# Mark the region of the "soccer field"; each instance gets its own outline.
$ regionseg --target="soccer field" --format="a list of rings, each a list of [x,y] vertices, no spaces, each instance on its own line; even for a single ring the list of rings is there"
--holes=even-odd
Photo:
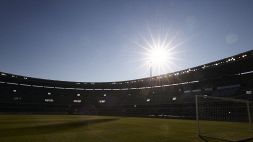
[[[72,142],[199,142],[204,141],[197,137],[196,128],[196,121],[190,120],[163,119],[153,118],[120,117],[98,116],[67,115],[0,115],[0,142]],[[214,130],[217,133],[224,135],[230,135],[224,131],[234,128],[240,128],[240,124],[232,125],[223,122],[203,122],[208,131]],[[244,132],[237,134],[243,136]],[[216,127],[220,125],[222,129]],[[211,142],[215,140],[207,140]]]

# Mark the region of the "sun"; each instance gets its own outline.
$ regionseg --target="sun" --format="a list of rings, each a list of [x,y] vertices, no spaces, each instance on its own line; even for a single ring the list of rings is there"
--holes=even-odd
[[[175,32],[167,32],[168,30],[161,31],[155,32],[154,33],[150,30],[146,30],[150,32],[145,34],[140,34],[136,41],[132,42],[136,45],[137,49],[138,60],[139,64],[138,69],[142,70],[143,74],[147,74],[149,72],[150,76],[155,76],[165,74],[178,69],[179,67],[178,61],[180,61],[179,57],[178,59],[178,54],[182,52],[178,47],[184,44],[185,42],[186,41],[179,38],[179,32],[173,33]]]
[[[169,57],[170,57],[168,49],[163,47],[154,47],[149,49],[148,50],[147,57],[147,61],[150,65],[151,66],[157,66],[159,67],[164,66],[168,63],[170,59]]]
[[[144,59],[145,65],[149,67],[150,71],[150,76],[152,76],[153,72],[158,75],[169,70],[166,69],[170,68],[173,63],[174,55],[175,51],[174,50],[175,48],[167,38],[162,39],[160,38],[155,39],[154,37],[150,40],[146,40],[145,44],[142,46],[144,50],[143,52],[144,56],[143,61]]]
[[[166,70],[166,68],[170,66],[172,61],[173,56],[171,48],[168,46],[166,46],[158,44],[154,44],[148,48],[146,48],[145,58],[144,60],[149,68],[150,72],[150,76],[152,76],[154,72],[159,74],[165,70]]]

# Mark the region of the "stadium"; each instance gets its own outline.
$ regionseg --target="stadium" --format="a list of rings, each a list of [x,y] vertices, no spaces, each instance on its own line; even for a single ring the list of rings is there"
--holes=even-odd
[[[5,126],[7,122],[10,123],[20,123],[12,121],[13,117],[19,117],[18,121],[35,121],[30,119],[29,115],[21,116],[25,114],[30,114],[32,119],[50,119],[51,116],[53,120],[67,121],[65,125],[56,123],[55,126],[47,123],[44,127],[41,123],[36,127],[32,126],[31,130],[41,131],[42,134],[47,131],[56,131],[57,127],[63,130],[69,125],[75,127],[79,127],[86,124],[93,123],[111,123],[126,119],[130,119],[128,123],[132,121],[141,121],[141,118],[147,124],[157,121],[165,121],[165,123],[192,123],[190,127],[196,123],[196,118],[206,121],[224,121],[232,123],[245,122],[248,126],[248,117],[250,117],[247,110],[247,102],[252,102],[253,66],[253,50],[246,52],[209,63],[195,67],[167,74],[134,80],[121,81],[117,82],[73,82],[50,80],[41,79],[1,72],[0,79],[0,89],[1,93],[0,100],[0,112],[5,115],[1,116],[1,125]],[[6,132],[3,126],[2,129],[3,135],[1,134],[2,141],[8,140],[9,136],[13,134],[15,136],[15,131],[8,128]],[[122,139],[118,138],[110,141],[131,141],[131,137],[127,138],[123,137]],[[166,136],[161,138],[157,141],[170,141],[170,138]],[[198,105],[199,111],[196,111],[196,98],[199,98]],[[80,121],[74,122],[68,122],[69,117]],[[197,130],[193,130],[192,135],[197,137]],[[17,130],[24,131],[29,128],[17,128]],[[218,124],[223,125],[232,131],[230,125]],[[79,119],[87,119],[87,122],[83,122]],[[186,141],[179,138],[174,141]],[[146,141],[147,139],[141,137],[141,141]],[[246,104],[239,101],[237,100],[245,100]],[[248,110],[252,111],[251,103]],[[181,126],[185,130],[188,126]],[[24,141],[27,141],[26,137],[23,137]],[[217,98],[224,98],[217,101]],[[166,122],[167,119],[173,122]],[[20,114],[17,116],[10,114]],[[4,117],[10,115],[10,118]],[[134,122],[134,124],[143,122]],[[209,126],[200,126],[204,128]],[[240,127],[245,125],[239,124]],[[117,127],[125,127],[120,125]],[[200,113],[197,116],[196,112]],[[44,118],[45,116],[50,118]]]
[[[253,8],[253,0],[247,0],[142,0],[0,0],[0,142],[253,142],[253,39]]]

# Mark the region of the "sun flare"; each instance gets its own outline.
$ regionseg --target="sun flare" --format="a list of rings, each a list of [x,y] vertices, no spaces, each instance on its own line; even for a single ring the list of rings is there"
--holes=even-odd
[[[145,55],[143,57],[144,63],[147,66],[156,74],[160,74],[164,72],[168,71],[168,68],[171,68],[174,63],[175,46],[173,46],[171,41],[166,38],[162,39],[158,38],[156,40],[153,36],[152,39],[148,41],[147,39],[145,43],[142,47],[144,48],[143,54]],[[151,72],[150,74],[152,74]]]
[[[147,57],[147,62],[150,63],[151,66],[164,66],[168,63],[169,59],[169,55],[170,57],[168,49],[160,47],[155,47],[157,48],[152,48],[148,50]]]
[[[180,34],[179,32],[169,32],[169,30],[159,31],[153,32],[149,29],[148,28],[148,33],[139,35],[139,39],[137,38],[138,39],[132,42],[138,47],[137,54],[139,59],[138,62],[140,63],[137,69],[146,70],[144,74],[146,74],[146,76],[149,71],[150,76],[153,76],[165,74],[178,69],[179,67],[178,60],[179,62],[178,54],[182,52],[178,47],[183,45],[186,41],[179,38]]]

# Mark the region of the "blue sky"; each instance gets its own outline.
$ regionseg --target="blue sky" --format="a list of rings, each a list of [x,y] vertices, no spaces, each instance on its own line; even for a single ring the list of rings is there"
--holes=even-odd
[[[111,81],[135,79],[150,76],[147,67],[143,67],[142,55],[143,49],[136,45],[140,44],[144,45],[144,39],[150,40],[151,33],[154,37],[168,35],[168,39],[175,39],[172,44],[176,45],[182,43],[174,49],[175,51],[173,63],[170,67],[159,73],[172,72],[206,63],[242,52],[253,49],[253,15],[253,0],[195,0],[118,0],[55,0],[0,0],[0,71],[40,78],[59,80],[78,81],[92,81],[96,82],[103,81]]]

